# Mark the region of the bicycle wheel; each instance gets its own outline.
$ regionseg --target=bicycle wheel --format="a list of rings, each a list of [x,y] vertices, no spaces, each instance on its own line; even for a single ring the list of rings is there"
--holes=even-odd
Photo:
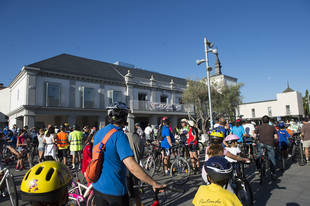
[[[18,206],[18,199],[16,187],[14,180],[14,178],[12,174],[9,174],[6,179],[6,183],[7,189],[9,195],[10,201],[12,206]]]
[[[95,196],[93,192],[94,191],[90,192],[90,193],[87,199],[86,206],[94,206],[95,204]]]
[[[243,206],[253,206],[253,194],[250,185],[247,180],[239,180],[237,184],[237,190],[236,194]]]
[[[177,157],[173,162],[170,168],[170,175],[173,180],[175,184],[183,184],[187,182],[190,174],[190,166],[187,161],[183,158],[181,157]]]
[[[147,159],[142,160],[142,167],[147,174],[152,177],[154,175],[156,166],[155,163],[155,161],[153,155],[150,155],[145,158]]]
[[[306,161],[305,156],[303,151],[303,147],[302,144],[299,144],[297,148],[298,148],[298,162],[299,166],[303,166],[306,165]]]

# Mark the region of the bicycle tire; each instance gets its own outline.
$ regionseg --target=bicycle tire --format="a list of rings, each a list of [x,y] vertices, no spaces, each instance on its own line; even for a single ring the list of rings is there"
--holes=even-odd
[[[142,167],[147,174],[152,177],[154,176],[156,168],[155,161],[153,155],[150,155],[142,161]]]
[[[299,144],[297,148],[298,148],[298,159],[297,157],[299,166],[303,166],[306,165],[306,161],[305,156],[303,150],[302,144]]]
[[[91,191],[87,199],[86,206],[95,206],[95,196],[93,191]]]
[[[261,161],[260,165],[261,163],[260,174],[260,183],[262,184],[266,174],[266,166],[265,159],[267,157],[261,158],[260,162]]]
[[[237,190],[236,195],[242,204],[244,206],[253,206],[253,195],[252,190],[250,186],[250,185],[247,180],[239,180],[237,184]]]
[[[183,184],[187,182],[189,178],[190,172],[191,171],[189,163],[182,157],[179,157],[175,159],[171,165],[170,170],[170,175],[173,180],[175,184]]]
[[[17,191],[13,175],[11,174],[9,174],[6,179],[6,183],[7,189],[9,196],[11,205],[14,206],[18,206],[18,198]]]

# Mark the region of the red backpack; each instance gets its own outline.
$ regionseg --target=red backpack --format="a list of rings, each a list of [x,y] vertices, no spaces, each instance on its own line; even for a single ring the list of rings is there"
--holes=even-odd
[[[100,143],[99,143],[93,147],[92,155],[92,159],[88,165],[86,171],[86,177],[85,177],[88,183],[95,183],[99,178],[101,174],[102,170],[102,165],[104,160],[104,156],[105,146],[110,137],[118,130],[114,128],[107,133]]]

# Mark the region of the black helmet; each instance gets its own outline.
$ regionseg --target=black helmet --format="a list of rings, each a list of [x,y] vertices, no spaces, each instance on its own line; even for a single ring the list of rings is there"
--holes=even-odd
[[[111,123],[123,123],[127,122],[127,118],[129,110],[129,108],[125,103],[119,102],[117,102],[111,105],[106,108],[107,110],[108,116]]]
[[[209,177],[215,182],[219,182],[228,181],[232,176],[232,166],[224,157],[220,156],[214,156],[209,159],[209,160],[205,162],[204,167],[205,170]]]

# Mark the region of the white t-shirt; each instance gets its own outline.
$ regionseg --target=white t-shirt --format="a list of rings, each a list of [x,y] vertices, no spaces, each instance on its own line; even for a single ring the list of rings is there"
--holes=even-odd
[[[144,132],[146,135],[150,135],[152,132],[152,127],[151,126],[147,126],[144,131]]]
[[[246,134],[250,135],[250,137],[253,137],[254,135],[255,128],[253,124],[249,123],[245,124],[244,123],[243,127]]]
[[[237,155],[242,152],[240,150],[238,147],[226,147],[226,150],[230,152],[230,153],[234,155]],[[237,162],[237,160],[232,159],[226,156],[225,155],[225,159],[230,162],[232,163],[233,162]]]

